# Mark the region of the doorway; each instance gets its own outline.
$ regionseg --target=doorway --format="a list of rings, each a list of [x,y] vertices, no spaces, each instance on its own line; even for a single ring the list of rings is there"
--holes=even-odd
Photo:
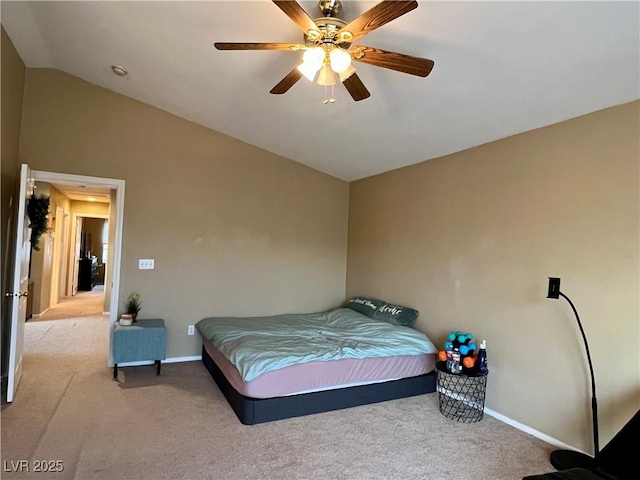
[[[119,301],[120,264],[124,209],[124,198],[125,184],[124,180],[85,176],[33,170],[32,177],[36,182],[46,182],[66,191],[66,195],[73,199],[80,200],[89,196],[94,198],[90,205],[85,203],[79,208],[71,212],[70,225],[78,224],[77,218],[106,218],[109,224],[107,244],[112,247],[105,266],[104,301],[103,312],[108,315],[107,328],[108,336],[106,362],[109,367],[113,366],[111,350],[111,331],[117,318]],[[96,210],[99,204],[108,204],[108,210]],[[76,230],[70,232],[70,238],[78,238],[78,234]],[[76,279],[72,267],[70,276],[72,285]],[[76,258],[70,254],[71,262]]]
[[[15,248],[14,254],[15,264],[9,281],[12,291],[8,294],[11,298],[10,338],[8,352],[7,393],[7,402],[12,403],[22,375],[25,334],[28,274],[31,247],[26,211],[29,195],[33,193],[32,186],[36,181],[81,187],[105,188],[109,190],[110,199],[109,222],[112,226],[109,230],[109,244],[114,245],[107,263],[107,280],[104,305],[108,305],[107,327],[104,331],[106,341],[101,343],[106,346],[106,362],[108,367],[113,367],[112,342],[112,330],[118,314],[120,279],[120,268],[124,207],[124,180],[31,170],[27,164],[22,164],[20,171],[19,192],[17,206]]]
[[[109,313],[109,305],[106,301],[105,280],[110,277],[107,264],[109,244],[110,189],[98,188],[87,185],[79,186],[35,181],[35,191],[37,195],[47,197],[49,202],[48,229],[39,239],[37,249],[32,249],[29,276],[30,304],[26,317],[28,322],[103,315]]]

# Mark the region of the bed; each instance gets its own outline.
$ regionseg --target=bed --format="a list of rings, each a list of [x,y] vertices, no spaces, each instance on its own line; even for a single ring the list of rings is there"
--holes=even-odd
[[[362,309],[365,313],[349,308],[341,308],[322,313],[243,318],[216,317],[201,320],[196,326],[203,339],[202,360],[242,424],[250,425],[428,393],[435,392],[435,347],[426,335],[410,327],[371,316],[381,307]]]

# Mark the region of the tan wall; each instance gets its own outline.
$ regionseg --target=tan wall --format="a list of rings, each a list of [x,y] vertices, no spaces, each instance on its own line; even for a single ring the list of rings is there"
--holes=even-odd
[[[168,357],[199,355],[201,348],[198,337],[187,337],[187,326],[205,317],[217,315],[262,315],[323,310],[342,303],[345,289],[349,184],[327,175],[66,74],[48,69],[27,69],[20,155],[33,169],[123,179],[126,183],[120,305],[132,291],[139,291],[142,297],[142,318],[164,318],[168,326]],[[137,270],[138,258],[155,258],[155,270]]]
[[[10,290],[9,282],[10,272],[13,267],[13,255],[14,243],[7,240],[13,238],[15,234],[13,224],[13,204],[19,167],[19,143],[25,73],[25,66],[6,33],[4,27],[0,27],[1,89],[0,93],[1,127],[1,165],[0,172],[1,176],[0,189],[1,204],[0,215],[0,243],[1,286],[0,315],[2,319],[0,346],[2,352],[2,376],[6,371],[6,356],[9,327],[8,323],[10,303],[3,294]]]
[[[447,332],[458,329],[474,333],[480,339],[487,339],[490,374],[486,406],[506,416],[585,451],[591,451],[590,381],[582,341],[573,312],[565,300],[546,300],[548,275],[562,277],[561,289],[576,305],[589,341],[596,372],[602,446],[640,407],[639,256],[639,102],[635,102],[501,140],[459,153],[351,183],[347,288],[348,295],[367,294],[420,309],[417,328],[426,332],[441,347]]]
[[[71,212],[81,216],[85,216],[96,215],[108,217],[109,213],[109,204],[100,202],[89,202],[85,201],[71,200]]]

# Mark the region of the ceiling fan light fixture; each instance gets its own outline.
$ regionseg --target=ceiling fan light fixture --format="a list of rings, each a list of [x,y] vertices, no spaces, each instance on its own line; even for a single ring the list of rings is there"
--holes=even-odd
[[[341,83],[342,82],[343,82],[356,72],[356,69],[352,66],[354,65],[350,65],[347,69],[342,72],[338,73],[339,78]]]
[[[304,75],[308,80],[313,82],[313,81],[318,70],[318,68],[305,62],[304,62],[296,68]]]
[[[335,85],[335,75],[332,69],[326,64],[320,71],[317,83],[324,86],[330,86]]]
[[[349,53],[345,50],[340,48],[333,48],[329,54],[331,67],[333,71],[339,74],[349,69],[351,65],[351,57]]]
[[[315,71],[319,70],[322,66],[324,62],[325,56],[325,50],[321,47],[317,47],[306,50],[303,56],[303,63],[309,65],[309,68],[315,68]]]

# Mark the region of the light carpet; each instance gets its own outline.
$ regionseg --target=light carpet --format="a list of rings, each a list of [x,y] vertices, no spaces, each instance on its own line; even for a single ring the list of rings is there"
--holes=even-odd
[[[122,368],[116,383],[106,365],[108,321],[104,315],[74,319],[27,323],[23,377],[13,404],[2,408],[2,456],[4,471],[11,460],[61,460],[65,469],[57,474],[2,472],[2,478],[75,479],[329,479],[516,480],[524,476],[552,470],[548,462],[551,446],[488,416],[476,424],[460,424],[439,414],[437,393],[253,426],[241,425],[201,362],[165,364],[158,378],[152,366]]]
[[[32,318],[27,322],[36,322],[57,319],[63,319],[97,315],[102,315],[104,304],[104,285],[94,286],[92,291],[78,291],[75,296],[62,298],[58,303],[48,308],[41,316]]]

